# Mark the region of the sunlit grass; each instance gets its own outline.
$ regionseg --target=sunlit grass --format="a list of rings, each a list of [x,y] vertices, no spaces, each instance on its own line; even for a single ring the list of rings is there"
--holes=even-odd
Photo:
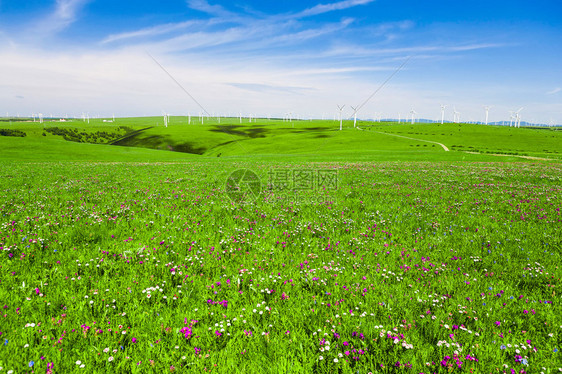
[[[561,169],[559,164],[429,163],[329,163],[248,161],[228,162],[215,158],[215,162],[165,163],[0,163],[0,259],[2,308],[0,367],[17,372],[46,371],[50,362],[54,372],[167,372],[171,371],[256,372],[416,372],[554,372],[559,370],[562,329],[559,289],[560,279],[560,248]],[[225,193],[226,176],[240,167],[256,171],[265,187],[270,174],[280,170],[337,170],[337,189],[318,186],[296,192],[265,191],[257,201],[244,205],[234,204]]]

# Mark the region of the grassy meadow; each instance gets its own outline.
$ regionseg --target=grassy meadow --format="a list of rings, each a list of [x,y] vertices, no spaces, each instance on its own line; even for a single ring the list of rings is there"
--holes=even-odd
[[[110,124],[101,121],[58,123],[0,122],[0,128],[25,131],[26,137],[0,136],[0,308],[0,372],[109,373],[215,372],[284,373],[549,373],[562,372],[562,308],[560,304],[562,175],[560,131],[486,127],[466,124],[422,125],[359,122],[357,130],[347,120],[341,133],[333,121],[261,121],[240,124],[236,118],[188,125],[186,118],[173,117],[167,129],[157,117],[122,119]],[[68,130],[46,131],[50,126]],[[443,143],[450,151],[428,141]]]
[[[238,118],[204,118],[202,125],[198,117],[170,117],[169,127],[164,127],[162,117],[120,118],[108,124],[101,119],[91,119],[89,124],[79,120],[46,122],[42,125],[37,122],[16,122],[0,121],[0,128],[24,131],[27,136],[23,138],[0,136],[0,146],[5,151],[0,155],[1,159],[54,160],[104,160],[129,161],[186,160],[194,156],[201,158],[264,158],[271,159],[354,161],[516,161],[525,156],[544,158],[558,161],[562,160],[562,131],[558,129],[516,128],[461,124],[401,124],[357,121],[357,129],[353,127],[353,121],[344,121],[343,131],[339,131],[339,122],[315,120],[287,121],[276,119],[256,119],[251,122],[244,118],[241,124]],[[441,146],[427,141],[443,143],[451,151],[445,152]],[[107,133],[110,139],[95,135],[102,132]],[[95,143],[95,147],[81,147],[87,143]],[[170,151],[174,153],[161,152],[157,154],[148,150]]]

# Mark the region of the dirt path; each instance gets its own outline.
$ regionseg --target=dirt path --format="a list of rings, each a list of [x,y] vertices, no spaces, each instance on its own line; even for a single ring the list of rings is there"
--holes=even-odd
[[[533,160],[548,161],[558,161],[555,159],[545,158],[530,156],[519,155],[499,154],[491,154],[468,151],[465,151],[465,153],[472,154],[481,154],[494,156],[505,157],[516,157]]]
[[[431,143],[439,145],[444,149],[444,151],[448,152],[449,150],[444,144],[437,142],[420,139],[413,138],[399,135],[382,132],[372,130],[370,131],[375,132],[381,134],[392,136],[408,139],[418,141]],[[364,130],[358,127],[356,128],[360,130]]]

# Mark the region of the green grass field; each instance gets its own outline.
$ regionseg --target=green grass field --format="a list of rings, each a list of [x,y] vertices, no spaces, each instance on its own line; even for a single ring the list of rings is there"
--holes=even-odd
[[[267,121],[239,124],[236,119],[188,125],[174,116],[166,129],[157,117],[122,119],[110,124],[99,121],[44,124],[0,122],[0,129],[24,131],[26,137],[0,136],[0,372],[111,373],[213,372],[218,373],[551,373],[562,371],[562,311],[560,300],[562,237],[562,172],[559,131],[486,127],[466,124],[424,125],[360,123],[357,130],[348,121],[340,132],[333,121]]]
[[[59,154],[61,160],[94,160],[98,153],[103,161],[115,154],[115,161],[155,161],[158,157],[155,153],[138,150],[134,152],[129,148],[139,148],[174,152],[173,156],[160,151],[162,161],[179,160],[186,158],[180,153],[200,156],[201,159],[215,157],[276,157],[317,160],[323,159],[369,161],[417,160],[514,161],[526,156],[558,160],[562,159],[562,132],[549,129],[536,129],[499,127],[463,124],[407,124],[359,122],[358,126],[361,130],[353,128],[352,122],[346,120],[343,131],[339,131],[339,124],[332,121],[295,121],[291,123],[278,120],[259,119],[251,124],[245,120],[241,125],[238,118],[204,119],[204,124],[199,123],[199,118],[193,118],[188,126],[186,117],[172,117],[168,127],[164,127],[162,118],[158,117],[116,119],[116,123],[104,123],[101,119],[91,120],[89,125],[82,121],[56,122],[46,122],[43,127],[39,123],[27,122],[0,123],[0,127],[23,131],[28,135],[17,143],[16,138],[0,136],[0,146],[7,150],[1,157],[11,159],[22,157],[29,160],[56,159]],[[110,142],[104,139],[97,140],[104,145],[97,148],[65,149],[76,144],[65,144],[63,136],[51,134],[48,130],[55,127],[62,129],[75,129],[79,132],[90,134],[102,131],[115,134],[115,138]],[[451,152],[445,152],[439,145],[425,141],[443,143]],[[500,154],[509,158],[499,159],[491,154]],[[125,148],[105,148],[114,146],[129,147]]]

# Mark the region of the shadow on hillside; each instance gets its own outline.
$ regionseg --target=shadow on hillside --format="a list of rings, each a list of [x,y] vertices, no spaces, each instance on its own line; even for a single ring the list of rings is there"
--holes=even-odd
[[[159,150],[167,150],[177,152],[202,155],[207,150],[204,148],[198,147],[192,142],[187,142],[178,144],[174,144],[169,137],[158,135],[143,136],[142,131],[137,132],[117,141],[113,142],[112,145],[132,147],[147,148]]]
[[[270,130],[261,126],[257,126],[249,128],[245,126],[237,125],[226,125],[222,126],[215,126],[210,131],[218,133],[223,133],[231,135],[237,135],[245,137],[256,138],[266,138],[267,134],[271,132]],[[244,127],[244,129],[237,130],[242,127]]]

